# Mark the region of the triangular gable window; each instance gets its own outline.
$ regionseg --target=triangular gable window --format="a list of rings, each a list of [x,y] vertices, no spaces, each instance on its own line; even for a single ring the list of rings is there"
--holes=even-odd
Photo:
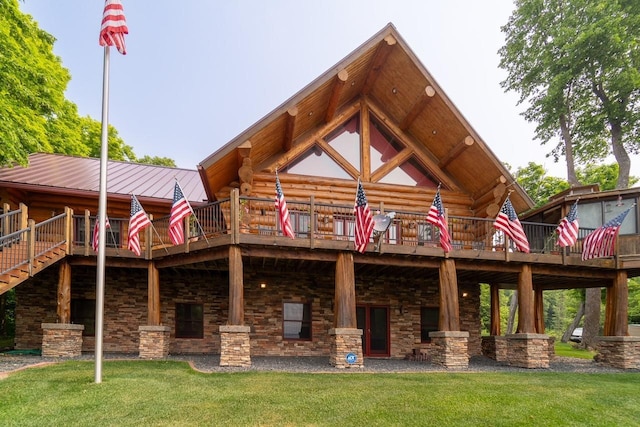
[[[412,186],[432,188],[437,188],[435,181],[415,157],[411,157],[406,161],[379,180],[380,183],[404,185],[405,186]]]
[[[374,171],[383,165],[406,147],[401,143],[388,132],[375,117],[371,116],[370,127],[370,147],[371,171]]]
[[[360,115],[356,113],[353,117],[330,133],[323,139],[330,145],[346,160],[353,165],[356,170],[360,170],[361,149],[360,128]]]
[[[280,172],[295,174],[346,179],[353,179],[350,175],[318,146],[314,145],[288,165],[282,168]]]

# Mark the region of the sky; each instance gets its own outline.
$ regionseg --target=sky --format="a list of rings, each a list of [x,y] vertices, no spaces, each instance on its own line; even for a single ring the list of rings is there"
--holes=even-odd
[[[394,1],[326,0],[215,1],[209,0],[122,0],[129,33],[126,37],[127,56],[111,48],[109,72],[109,121],[139,157],[147,155],[173,158],[178,167],[193,169],[208,156],[262,118],[348,55],[389,23],[394,25],[402,37],[470,124],[501,161],[509,164],[513,171],[532,162],[543,165],[548,174],[566,179],[565,165],[546,157],[551,148],[534,139],[534,125],[526,122],[521,114],[526,107],[517,105],[518,94],[504,91],[500,85],[507,73],[500,69],[498,50],[505,43],[501,29],[514,9],[513,0],[398,0]],[[67,98],[76,103],[80,114],[101,119],[104,52],[97,42],[105,2],[98,0],[23,0],[20,9],[33,17],[40,27],[55,37],[54,52],[73,76],[67,88]],[[631,175],[640,176],[640,160],[633,156]]]

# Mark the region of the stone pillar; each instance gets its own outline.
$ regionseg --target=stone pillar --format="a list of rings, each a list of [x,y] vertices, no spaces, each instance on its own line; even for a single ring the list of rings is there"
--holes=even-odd
[[[42,357],[78,357],[81,355],[82,343],[82,333],[84,329],[84,325],[72,324],[50,323],[42,323],[41,326],[43,330],[42,347]]]
[[[465,331],[436,331],[428,333],[432,343],[431,354],[431,359],[433,363],[449,368],[468,368],[469,361],[468,348],[468,343],[469,333]]]
[[[486,336],[482,337],[482,353],[483,355],[496,361],[497,362],[507,362],[507,353],[508,355],[507,347],[508,343],[506,337],[502,336],[495,336]]]
[[[596,360],[601,363],[615,368],[624,369],[640,369],[640,337],[632,336],[604,336],[598,338],[597,347],[598,355],[597,353]]]
[[[330,364],[337,368],[364,368],[364,362],[362,348],[362,330],[355,328],[332,328],[329,330],[330,342]]]
[[[221,350],[220,361],[220,366],[237,367],[251,367],[250,346],[250,327],[241,325],[221,325],[219,328],[221,342],[220,345]]]
[[[170,327],[166,326],[149,325],[147,326],[139,326],[139,357],[143,359],[153,359],[164,358],[169,355]]]
[[[549,336],[545,334],[525,333],[518,333],[507,336],[508,348],[508,363],[512,366],[527,368],[549,368]]]

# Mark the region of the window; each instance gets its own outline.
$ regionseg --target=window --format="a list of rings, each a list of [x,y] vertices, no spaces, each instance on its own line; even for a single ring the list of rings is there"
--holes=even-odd
[[[357,114],[342,125],[337,128],[325,137],[325,141],[331,145],[338,153],[357,169],[360,169],[361,157],[361,147],[359,126],[360,124],[360,115]]]
[[[121,246],[121,231],[123,220],[109,218],[109,226],[106,231],[106,247],[116,248]],[[83,217],[78,217],[74,224],[75,236],[75,243],[80,244],[84,244],[86,230],[85,229],[85,222]],[[91,220],[91,230],[89,231],[90,237],[90,243],[93,239],[93,235],[95,226],[95,216]]]
[[[439,307],[421,307],[421,342],[430,342],[429,332],[439,331]]]
[[[614,200],[590,203],[578,204],[578,215],[581,228],[595,229],[600,227],[605,223],[613,219],[621,213],[625,211],[636,202],[635,198]],[[621,235],[638,233],[637,227],[636,210],[631,208],[620,228],[619,234]]]
[[[71,323],[84,325],[83,336],[95,336],[95,309],[96,303],[94,299],[72,299],[71,304]]]
[[[304,340],[311,340],[311,307],[310,303],[299,303],[285,302],[283,306],[283,339]]]
[[[312,226],[311,221],[311,216],[308,211],[302,211],[290,210],[290,219],[292,227],[296,236],[303,238],[308,238],[310,234]],[[314,214],[314,226],[317,231],[317,214]],[[281,231],[281,226],[279,223],[278,227]]]
[[[176,303],[175,328],[175,334],[176,338],[204,338],[203,327],[203,304],[181,303]]]
[[[288,165],[280,169],[280,172],[305,175],[346,179],[353,179],[350,175],[324,151],[318,145],[314,145]]]

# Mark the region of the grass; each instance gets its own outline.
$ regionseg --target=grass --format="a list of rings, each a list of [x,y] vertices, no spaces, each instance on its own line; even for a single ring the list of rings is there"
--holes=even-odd
[[[555,354],[558,356],[568,357],[572,357],[584,359],[593,359],[596,353],[585,349],[577,348],[576,344],[570,343],[563,343],[559,341],[555,341]]]
[[[0,382],[0,426],[32,426],[53,425],[76,426],[195,426],[199,425],[242,426],[333,425],[374,426],[380,425],[497,426],[533,425],[538,426],[603,425],[621,426],[636,425],[640,415],[640,378],[637,373],[599,374],[576,374],[541,372],[509,373],[460,373],[376,374],[354,373],[307,374],[263,372],[220,373],[208,374],[194,372],[185,362],[167,361],[106,361],[103,365],[103,383],[94,384],[94,363],[85,361],[72,361],[16,372]]]

